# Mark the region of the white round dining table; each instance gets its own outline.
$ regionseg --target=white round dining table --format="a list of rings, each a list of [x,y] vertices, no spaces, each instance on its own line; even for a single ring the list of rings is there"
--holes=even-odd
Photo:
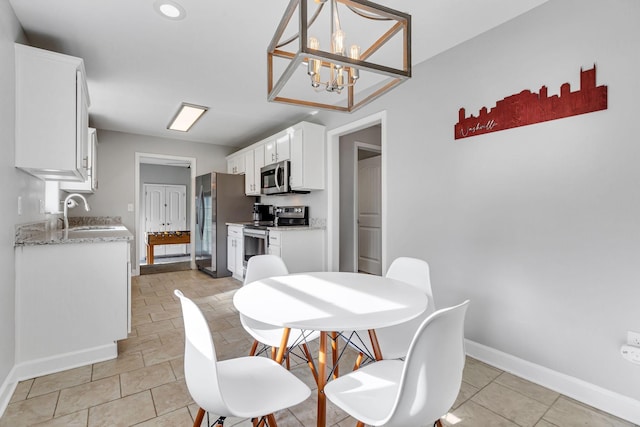
[[[382,359],[375,335],[375,329],[399,324],[413,319],[426,310],[427,304],[427,296],[417,288],[404,282],[389,278],[361,273],[339,272],[312,272],[267,278],[245,285],[236,292],[233,299],[234,306],[243,315],[258,321],[284,328],[282,343],[287,343],[290,328],[321,331],[319,347],[318,366],[318,427],[326,426],[326,399],[323,392],[326,381],[326,353],[327,331],[332,333],[350,330],[369,330],[376,358]],[[280,347],[276,360],[280,363],[284,356],[284,347]]]

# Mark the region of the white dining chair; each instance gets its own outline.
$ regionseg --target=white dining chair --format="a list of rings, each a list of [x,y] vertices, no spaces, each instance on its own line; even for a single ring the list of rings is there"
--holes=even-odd
[[[222,426],[226,417],[250,418],[258,423],[265,422],[271,427],[277,426],[273,413],[301,403],[309,397],[311,391],[307,385],[274,361],[268,358],[248,356],[218,361],[213,340],[206,319],[195,303],[184,295],[179,289],[173,292],[180,300],[182,308],[185,333],[184,371],[187,387],[192,398],[200,408],[193,427],[200,427],[204,412],[215,414],[219,417],[213,425]],[[265,390],[273,390],[277,392],[265,393]]]
[[[425,260],[407,257],[399,257],[394,260],[386,273],[386,277],[405,282],[421,290],[428,298],[426,310],[419,316],[407,322],[401,324],[383,328],[379,328],[375,330],[381,353],[384,359],[393,359],[404,358],[419,326],[426,318],[434,312],[435,308],[431,286],[429,265]],[[373,360],[372,345],[367,331],[350,331],[341,333],[344,339],[350,338],[349,343],[360,352],[357,359],[355,368],[359,367],[365,356]]]
[[[329,382],[324,388],[324,392],[328,399],[358,421],[358,426],[368,425],[394,427],[442,425],[440,418],[448,412],[454,403],[460,389],[465,361],[464,338],[464,319],[469,304],[468,300],[459,305],[437,311],[430,316],[420,325],[411,343],[405,360],[384,360],[375,362]]]
[[[241,323],[245,330],[255,339],[250,351],[250,355],[258,354],[262,351],[271,350],[271,358],[275,360],[276,350],[280,346],[283,334],[283,328],[254,320],[240,314]],[[279,256],[269,254],[252,256],[248,261],[244,283],[244,286],[256,281],[271,277],[289,275],[288,270],[284,262]],[[305,331],[291,328],[284,360],[288,369],[290,365],[290,357],[294,348],[300,347],[303,353],[300,357],[306,361],[317,382],[317,372],[310,352],[306,343],[319,338],[320,331]],[[270,310],[277,310],[278,307],[265,307]],[[264,345],[262,349],[258,349],[260,344]]]

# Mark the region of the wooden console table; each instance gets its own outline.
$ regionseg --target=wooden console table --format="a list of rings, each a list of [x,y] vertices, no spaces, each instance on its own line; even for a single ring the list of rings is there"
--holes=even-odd
[[[154,264],[154,246],[159,245],[186,244],[190,243],[190,231],[173,231],[169,232],[148,232],[146,236],[147,260],[147,264],[151,265]]]

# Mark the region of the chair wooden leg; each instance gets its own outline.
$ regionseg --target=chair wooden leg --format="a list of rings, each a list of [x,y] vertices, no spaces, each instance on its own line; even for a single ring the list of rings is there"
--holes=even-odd
[[[356,427],[363,427],[366,425],[363,422],[359,421],[358,421],[356,425]]]
[[[364,355],[361,351],[358,355],[353,368],[354,371],[358,369],[359,369],[360,366],[364,358]]]
[[[271,427],[277,427],[276,419],[275,418],[274,414],[269,414],[268,416],[267,414],[268,426]]]
[[[200,408],[199,408],[198,412],[194,421],[193,427],[200,427],[202,423],[205,413],[204,409]]]
[[[271,358],[274,360],[276,360],[277,352],[277,348],[275,347],[271,347]]]
[[[250,356],[254,356],[257,350],[259,343],[257,340],[254,340],[254,341],[249,354]]]
[[[443,427],[443,425],[440,419],[439,418],[436,422],[435,426],[438,427]]]
[[[286,357],[286,369],[289,370],[290,370],[290,357]]]
[[[332,342],[331,341],[332,352],[333,372],[333,378],[336,379],[339,377],[339,367],[337,362],[338,356],[338,349],[337,332],[331,332]]]
[[[318,374],[315,367],[312,356],[310,352],[306,343],[303,343],[302,346],[304,352],[307,359],[307,363],[314,377],[316,384],[318,383]]]

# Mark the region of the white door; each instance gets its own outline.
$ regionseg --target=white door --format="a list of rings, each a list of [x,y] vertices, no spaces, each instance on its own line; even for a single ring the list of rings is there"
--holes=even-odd
[[[145,232],[153,232],[186,230],[186,185],[168,185],[144,184],[145,198]],[[187,245],[162,245],[154,247],[154,256],[173,255],[182,255],[187,253]]]
[[[381,155],[358,161],[358,270],[364,272],[377,275],[382,275],[381,244]]]

